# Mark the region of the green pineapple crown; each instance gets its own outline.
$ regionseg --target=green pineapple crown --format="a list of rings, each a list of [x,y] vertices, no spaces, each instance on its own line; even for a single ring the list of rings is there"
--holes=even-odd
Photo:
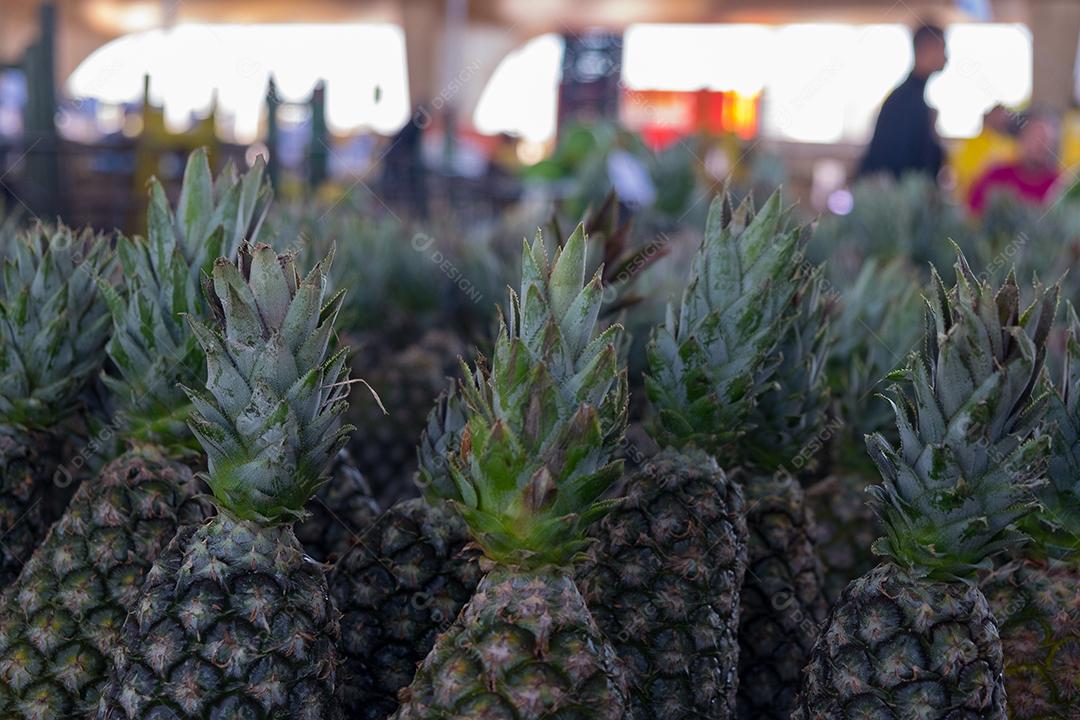
[[[770,366],[775,366],[768,353],[789,320],[791,304],[799,287],[799,269],[805,237],[801,230],[788,228],[788,215],[777,191],[757,213],[748,199],[733,211],[728,196],[711,203],[703,244],[694,259],[687,288],[678,307],[669,305],[665,324],[655,329],[647,350],[649,371],[645,379],[647,395],[655,410],[653,433],[659,443],[679,447],[691,445],[724,458],[746,426],[746,420],[759,395],[769,387]]]
[[[303,278],[297,273],[292,255],[279,255],[267,244],[243,245],[236,263],[220,257],[213,267],[210,296],[217,329],[212,329],[193,316],[188,316],[189,324],[205,353],[207,370],[205,393],[183,386],[193,406],[189,424],[208,456],[208,482],[219,505],[238,517],[267,524],[286,524],[302,517],[304,504],[325,480],[328,467],[354,428],[340,423],[348,403],[349,385],[345,348],[331,354],[335,321],[342,304],[342,291],[323,304],[330,255]]]
[[[1050,393],[1046,420],[1050,429],[1052,441],[1047,471],[1048,484],[1041,488],[1038,494],[1042,507],[1039,512],[1026,519],[1025,530],[1036,539],[1038,549],[1050,555],[1075,561],[1080,559],[1080,400],[1080,322],[1071,303],[1067,307],[1069,326],[1067,335],[1063,377],[1058,391]]]
[[[263,182],[264,168],[261,160],[239,180],[231,163],[214,183],[205,150],[196,150],[188,159],[177,209],[175,214],[160,183],[155,178],[150,184],[147,239],[124,239],[117,245],[127,284],[124,295],[111,288],[104,288],[115,329],[107,350],[119,374],[103,377],[118,402],[124,433],[129,439],[166,446],[182,455],[198,449],[186,425],[189,406],[177,383],[197,386],[203,382],[204,362],[202,351],[181,315],[208,317],[209,309],[200,289],[200,278],[210,271],[212,260],[219,256],[234,257],[242,240],[257,236],[269,202],[270,188]]]
[[[12,211],[0,199],[0,264],[13,257],[15,250],[18,236],[23,226],[22,212]]]
[[[450,442],[448,464],[451,482],[444,480],[428,484],[429,494],[451,500],[469,526],[476,541],[494,562],[517,568],[567,567],[586,544],[585,530],[610,504],[599,499],[621,473],[621,464],[611,459],[625,428],[627,408],[627,379],[616,349],[623,330],[616,324],[597,334],[598,318],[604,295],[599,271],[586,283],[586,238],[580,225],[550,263],[541,234],[523,248],[521,294],[510,291],[509,318],[502,318],[490,370],[479,361],[474,371],[466,367],[461,388],[465,425],[458,440]]]
[[[869,489],[871,503],[885,524],[885,536],[875,543],[874,551],[919,576],[948,580],[967,580],[989,564],[991,557],[1021,538],[1014,525],[1036,508],[1033,491],[1042,483],[1046,443],[1034,434],[1046,402],[1036,393],[1059,290],[1036,287],[1036,301],[1021,314],[1019,289],[1011,272],[995,295],[991,285],[975,277],[961,253],[956,264],[957,285],[949,293],[935,270],[923,353],[911,355],[907,369],[893,374],[892,379],[908,379],[913,390],[910,398],[896,390],[891,401],[901,442],[897,450],[879,433],[866,436],[867,449],[884,482]]]
[[[755,467],[770,472],[782,470],[798,471],[813,463],[814,458],[804,456],[823,435],[823,423],[829,400],[829,390],[826,380],[826,362],[832,337],[828,332],[829,301],[825,294],[826,285],[820,267],[800,266],[796,272],[801,276],[800,287],[793,298],[789,318],[769,356],[776,359],[775,365],[767,365],[764,379],[759,380],[759,385],[768,387],[758,398],[751,411],[748,426],[753,429],[739,443],[739,454]]]
[[[881,433],[892,442],[896,440],[894,414],[875,392],[876,387],[904,360],[909,349],[916,346],[923,329],[922,305],[918,288],[921,282],[915,270],[905,257],[882,263],[872,258],[866,262],[855,281],[842,295],[839,309],[829,326],[834,338],[828,360],[829,382],[836,405],[835,412],[843,423],[832,446],[834,461],[845,468],[862,468],[869,464],[864,439],[868,433]]]
[[[456,383],[451,383],[448,389],[441,393],[429,414],[417,448],[418,466],[416,484],[430,501],[453,496],[456,492],[453,476],[450,471],[448,460],[459,451],[461,437],[466,425],[466,418],[460,395],[456,391]]]
[[[75,232],[63,225],[51,228],[39,224],[12,237],[0,278],[0,416],[5,424],[37,428],[52,427],[69,415],[84,385],[101,367],[104,347],[111,331],[108,310],[98,285],[110,283],[114,259],[107,240],[89,230]]]

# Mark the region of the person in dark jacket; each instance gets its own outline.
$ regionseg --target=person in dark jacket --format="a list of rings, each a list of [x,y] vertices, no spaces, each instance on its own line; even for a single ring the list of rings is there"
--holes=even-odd
[[[912,72],[888,97],[882,105],[870,144],[859,168],[859,175],[888,173],[897,178],[908,172],[924,173],[935,178],[944,161],[944,152],[934,128],[935,114],[925,100],[925,86],[930,77],[944,68],[948,59],[943,29],[931,25],[922,25],[913,34],[914,64]]]

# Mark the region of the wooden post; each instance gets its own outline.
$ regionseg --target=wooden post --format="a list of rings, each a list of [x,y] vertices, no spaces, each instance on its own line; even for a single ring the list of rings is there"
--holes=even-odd
[[[279,135],[277,121],[277,112],[280,102],[273,76],[269,80],[266,98],[267,119],[266,143],[268,156],[267,163],[267,175],[272,186],[276,192],[279,186],[280,161],[277,155],[277,147]]]
[[[1033,38],[1033,104],[1059,113],[1075,106],[1077,45],[1080,34],[1080,4],[1073,0],[1030,0],[1030,26]]]
[[[45,220],[50,221],[64,211],[60,189],[59,140],[56,127],[57,100],[55,82],[55,57],[56,9],[54,3],[43,3],[39,11],[40,36],[26,49],[23,64],[27,87],[27,101],[24,113],[24,140],[26,144],[26,176],[25,189],[28,205]]]
[[[308,160],[309,164],[309,183],[311,191],[316,191],[328,177],[329,137],[326,118],[325,101],[326,84],[321,79],[315,86],[311,100],[311,138],[309,144]]]

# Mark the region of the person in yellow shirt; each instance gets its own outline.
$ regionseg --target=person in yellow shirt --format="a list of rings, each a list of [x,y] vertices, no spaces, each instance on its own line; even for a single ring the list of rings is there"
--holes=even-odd
[[[1014,136],[1012,115],[1003,105],[996,105],[984,115],[982,129],[978,136],[962,141],[955,149],[950,160],[955,179],[955,189],[958,202],[967,203],[974,185],[985,173],[991,167],[1009,163],[1015,159],[1017,150]]]

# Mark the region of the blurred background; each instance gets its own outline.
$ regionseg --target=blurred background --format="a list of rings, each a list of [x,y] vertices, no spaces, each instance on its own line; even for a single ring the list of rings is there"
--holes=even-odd
[[[1054,157],[1065,174],[1080,160],[1076,70],[1080,3],[1064,0],[401,0],[397,2],[246,0],[0,0],[0,193],[25,211],[105,228],[137,231],[145,181],[151,174],[175,183],[189,149],[207,145],[218,163],[230,158],[245,165],[264,155],[280,199],[370,192],[375,210],[423,218],[442,212],[467,225],[493,218],[512,204],[602,194],[615,185],[626,203],[681,219],[718,183],[785,187],[809,212],[848,210],[851,186],[883,100],[913,69],[912,30],[924,24],[939,27],[948,46],[948,64],[926,84],[925,94],[946,156],[937,184],[965,203],[983,158],[1008,154],[1010,114],[1034,107],[1054,115]]]

